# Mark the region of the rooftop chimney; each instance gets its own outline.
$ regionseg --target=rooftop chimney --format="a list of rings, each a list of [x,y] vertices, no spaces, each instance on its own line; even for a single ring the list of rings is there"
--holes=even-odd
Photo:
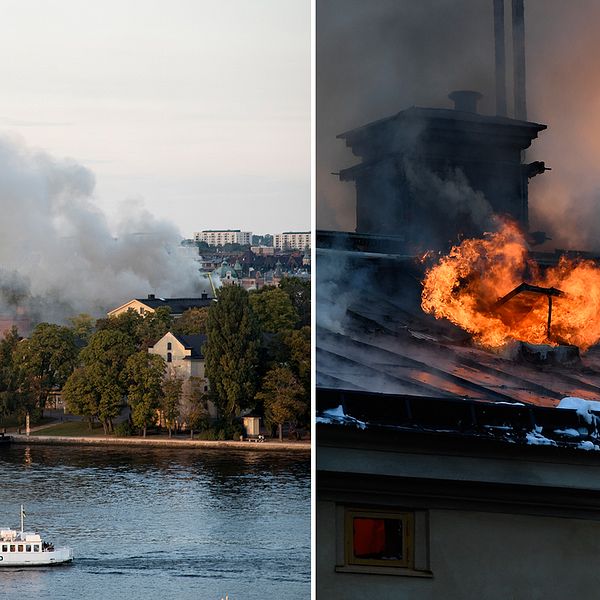
[[[477,103],[482,96],[479,92],[467,90],[458,90],[450,93],[448,96],[455,104],[454,109],[460,111],[475,113],[477,113]]]
[[[155,299],[155,294],[148,294],[148,299],[153,299],[151,300]]]
[[[524,0],[512,0],[512,16],[513,50],[514,82],[514,108],[515,118],[521,120],[527,120],[526,97],[526,86],[525,88],[526,77],[524,27]]]
[[[494,18],[495,56],[495,74],[496,96],[496,114],[499,116],[507,116],[506,93],[506,73],[505,50],[504,6],[504,0],[493,0]]]

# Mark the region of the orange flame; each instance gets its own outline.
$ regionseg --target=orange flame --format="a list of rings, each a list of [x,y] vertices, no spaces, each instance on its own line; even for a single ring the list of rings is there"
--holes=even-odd
[[[573,344],[585,351],[600,340],[600,269],[593,261],[561,258],[557,266],[542,271],[536,263],[529,258],[524,236],[516,224],[509,222],[503,224],[498,232],[489,234],[481,239],[467,239],[455,247],[426,272],[421,302],[422,309],[439,319],[445,318],[473,335],[476,342],[488,348],[500,348],[513,339],[538,344]],[[546,288],[559,288],[565,295],[552,299],[551,339],[548,339],[547,323],[548,317],[548,298],[544,295],[523,292],[499,307],[496,302],[523,282]]]

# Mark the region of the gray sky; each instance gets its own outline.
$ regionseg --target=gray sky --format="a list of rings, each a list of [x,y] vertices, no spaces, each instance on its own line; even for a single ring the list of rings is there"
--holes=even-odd
[[[69,157],[93,171],[96,181],[94,200],[111,218],[120,211],[120,203],[142,204],[158,218],[170,218],[186,237],[198,229],[222,227],[249,229],[257,233],[310,229],[310,3],[306,0],[102,0],[1,0],[0,41],[0,135],[18,136],[28,148],[40,149],[57,158]]]

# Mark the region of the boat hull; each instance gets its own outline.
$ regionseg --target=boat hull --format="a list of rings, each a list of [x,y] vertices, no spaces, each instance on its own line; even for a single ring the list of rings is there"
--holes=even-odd
[[[4,553],[0,552],[0,568],[5,567],[31,567],[65,564],[73,561],[73,551],[69,548],[58,548],[54,551],[36,552],[14,552]]]

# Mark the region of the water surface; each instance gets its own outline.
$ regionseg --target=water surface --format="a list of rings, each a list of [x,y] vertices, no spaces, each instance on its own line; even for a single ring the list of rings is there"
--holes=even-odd
[[[18,528],[20,502],[26,506],[26,530],[37,530],[56,545],[73,546],[76,560],[69,566],[36,569],[0,569],[0,598],[30,598],[103,600],[114,598],[136,599],[173,598],[180,600],[218,600],[227,593],[231,600],[310,599],[310,462],[308,454],[186,449],[158,449],[15,445],[0,449],[0,526]]]

